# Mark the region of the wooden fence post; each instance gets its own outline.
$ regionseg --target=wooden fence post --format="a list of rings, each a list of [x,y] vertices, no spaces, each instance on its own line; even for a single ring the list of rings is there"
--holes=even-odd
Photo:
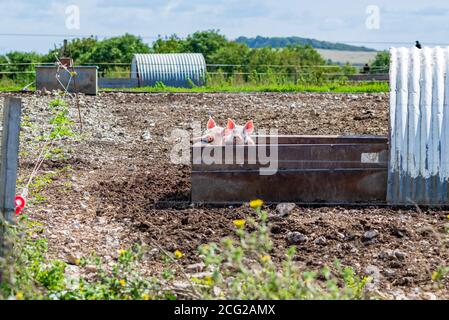
[[[12,222],[15,211],[15,198],[18,162],[19,144],[20,122],[22,102],[20,98],[6,97],[5,100],[3,114],[3,125],[1,151],[0,174],[0,217],[2,221]],[[0,257],[4,256],[5,243],[4,234],[4,226],[2,222],[0,229]],[[1,276],[1,269],[0,271],[0,278]]]

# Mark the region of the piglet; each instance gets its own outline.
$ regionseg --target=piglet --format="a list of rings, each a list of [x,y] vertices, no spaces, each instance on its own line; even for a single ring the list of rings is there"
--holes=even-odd
[[[248,121],[244,126],[236,125],[233,119],[228,119],[227,128],[224,130],[228,132],[226,133],[224,140],[226,145],[234,145],[232,144],[241,145],[252,145],[256,144],[250,135],[254,132],[254,125],[252,120]]]
[[[224,128],[216,125],[216,124],[215,120],[211,117],[210,117],[207,123],[207,129],[205,133],[201,137],[195,138],[193,140],[194,144],[197,145],[224,145],[226,135],[229,135],[230,132]]]

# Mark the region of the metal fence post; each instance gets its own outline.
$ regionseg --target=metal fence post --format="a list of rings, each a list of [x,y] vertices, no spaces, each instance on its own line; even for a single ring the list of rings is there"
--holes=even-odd
[[[20,122],[22,99],[8,97],[5,100],[3,116],[3,127],[1,151],[0,178],[0,208],[6,220],[11,222],[15,209],[14,197],[15,199],[19,146]]]
[[[12,222],[15,211],[15,201],[16,185],[18,162],[19,145],[20,123],[22,101],[18,98],[6,97],[5,100],[3,114],[3,125],[1,151],[0,174],[0,217],[3,221]],[[6,243],[4,237],[4,223],[0,227],[0,257],[3,257]],[[0,271],[0,278],[1,276],[1,269]]]

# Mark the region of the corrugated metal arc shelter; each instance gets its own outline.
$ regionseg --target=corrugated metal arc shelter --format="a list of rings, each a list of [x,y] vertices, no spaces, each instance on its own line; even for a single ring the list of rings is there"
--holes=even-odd
[[[390,158],[387,198],[388,204],[412,204],[436,206],[449,204],[449,54],[449,48],[413,48],[391,48],[390,79]]]
[[[165,86],[182,87],[187,87],[191,86],[191,82],[198,86],[204,85],[206,73],[206,63],[203,55],[199,53],[181,53],[179,54],[137,54],[133,57],[131,69],[131,78],[136,78],[139,82],[139,86],[153,86],[158,82],[162,82]]]

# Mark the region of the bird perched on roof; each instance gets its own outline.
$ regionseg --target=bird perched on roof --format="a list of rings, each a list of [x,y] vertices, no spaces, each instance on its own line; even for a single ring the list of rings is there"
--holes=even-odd
[[[416,45],[415,43],[416,48],[421,49],[422,49],[422,47],[419,41],[416,41]]]

